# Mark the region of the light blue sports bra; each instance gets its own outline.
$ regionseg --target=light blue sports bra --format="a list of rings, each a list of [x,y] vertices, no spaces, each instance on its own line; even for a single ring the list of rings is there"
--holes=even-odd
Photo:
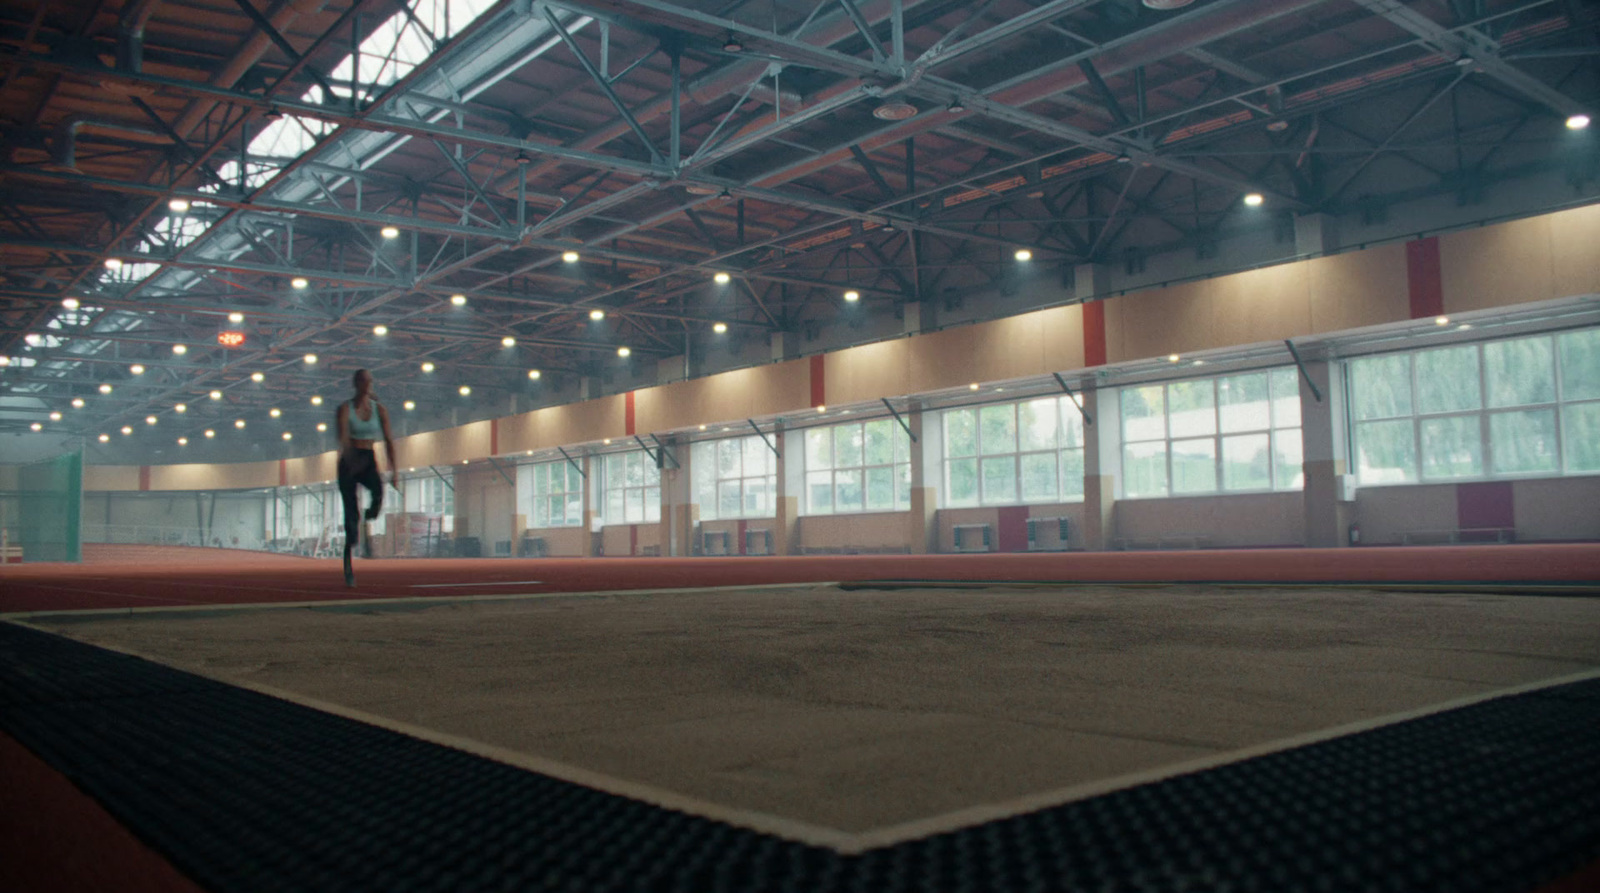
[[[369,400],[370,417],[364,420],[358,415],[354,400],[347,401],[349,437],[353,440],[359,440],[378,441],[383,439],[382,425],[378,402],[374,400]]]

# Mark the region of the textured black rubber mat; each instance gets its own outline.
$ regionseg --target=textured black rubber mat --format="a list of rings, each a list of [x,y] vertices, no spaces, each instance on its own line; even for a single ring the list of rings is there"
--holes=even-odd
[[[694,891],[1004,891],[1263,891],[1445,891],[1473,893],[1525,892],[1600,859],[1600,680],[1513,696],[852,857],[614,796],[31,629],[0,622],[0,727],[63,773],[201,885],[213,891]]]

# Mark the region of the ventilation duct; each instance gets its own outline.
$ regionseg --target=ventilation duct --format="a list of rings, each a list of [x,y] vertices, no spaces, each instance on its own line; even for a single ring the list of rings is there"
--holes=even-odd
[[[80,173],[75,161],[76,143],[79,132],[86,129],[101,132],[116,134],[125,140],[154,145],[167,145],[171,143],[170,137],[164,134],[128,124],[85,117],[70,117],[56,125],[49,167],[54,170],[75,173]]]

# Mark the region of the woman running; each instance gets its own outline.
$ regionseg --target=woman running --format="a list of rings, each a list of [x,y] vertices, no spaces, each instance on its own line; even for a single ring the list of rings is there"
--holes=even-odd
[[[398,490],[397,457],[386,410],[372,395],[373,377],[366,369],[360,369],[353,376],[355,397],[341,404],[337,412],[337,428],[339,436],[338,482],[344,510],[345,534],[343,557],[346,586],[354,586],[352,550],[359,543],[363,543],[365,556],[371,558],[370,529],[362,536],[365,525],[360,517],[358,485],[366,487],[372,496],[364,518],[369,522],[381,512],[383,497],[383,485],[374,448],[375,441],[384,440],[391,472],[391,484]]]

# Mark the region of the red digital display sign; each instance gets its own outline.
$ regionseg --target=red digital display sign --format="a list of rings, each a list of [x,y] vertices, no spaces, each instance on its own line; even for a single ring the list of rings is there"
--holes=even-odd
[[[243,345],[246,340],[245,332],[229,330],[219,332],[217,339],[219,344],[225,347],[235,347]]]

